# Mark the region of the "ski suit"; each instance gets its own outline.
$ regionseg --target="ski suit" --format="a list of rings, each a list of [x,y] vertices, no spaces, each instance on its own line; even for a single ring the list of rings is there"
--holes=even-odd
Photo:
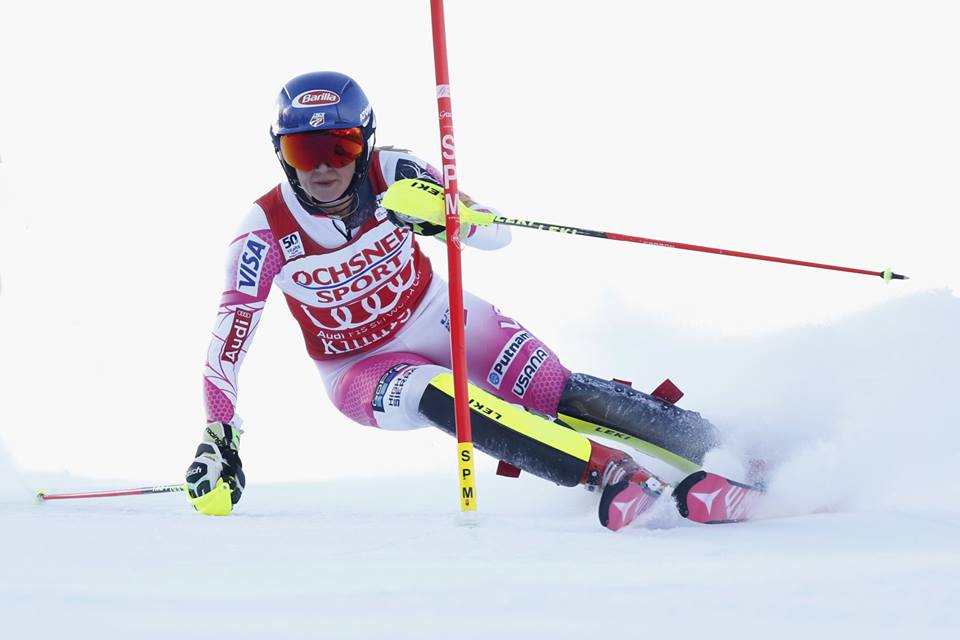
[[[398,178],[418,178],[440,183],[436,170],[414,156],[396,151],[379,150],[375,153],[360,209],[344,222],[306,213],[285,181],[256,201],[230,245],[226,283],[209,349],[203,378],[208,422],[232,420],[238,396],[237,374],[254,335],[272,283],[281,289],[302,331],[308,353],[315,362],[329,394],[340,411],[360,424],[390,429],[406,429],[431,425],[418,411],[421,392],[440,369],[450,367],[449,314],[446,285],[432,269],[429,258],[421,252],[413,232],[376,215],[376,197]],[[561,392],[570,374],[553,351],[518,323],[481,299],[464,291],[470,381],[491,393],[546,415],[555,415]],[[497,249],[510,242],[509,228],[467,226],[463,244],[481,249]]]
[[[366,182],[361,186],[358,210],[343,221],[306,212],[286,181],[257,200],[229,247],[226,284],[208,351],[203,383],[208,423],[234,421],[238,372],[253,338],[272,283],[278,285],[300,327],[307,348],[337,409],[361,425],[398,430],[432,426],[454,432],[449,335],[450,314],[446,285],[434,271],[410,229],[396,225],[378,205],[378,197],[396,180],[411,178],[441,184],[438,172],[422,160],[397,150],[375,150]],[[476,447],[517,467],[568,487],[595,479],[608,460],[626,455],[591,442],[582,432],[644,441],[666,456],[680,456],[696,464],[716,441],[711,426],[697,415],[622,385],[565,369],[557,354],[515,320],[481,298],[464,291],[465,325],[472,425]],[[464,225],[461,243],[490,251],[511,241],[508,227]],[[550,421],[560,415],[563,425]]]

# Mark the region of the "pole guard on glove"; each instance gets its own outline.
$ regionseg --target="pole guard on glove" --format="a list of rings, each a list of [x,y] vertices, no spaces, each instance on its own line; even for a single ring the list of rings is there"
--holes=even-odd
[[[446,226],[444,192],[442,187],[426,180],[418,179],[403,179],[393,182],[383,196],[380,206],[390,212],[439,226],[444,230]],[[461,224],[486,225],[494,223],[496,214],[471,209],[461,200],[458,207]]]

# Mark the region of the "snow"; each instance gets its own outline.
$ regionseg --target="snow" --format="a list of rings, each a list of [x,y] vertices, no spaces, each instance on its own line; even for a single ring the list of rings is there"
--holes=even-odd
[[[683,403],[714,417],[737,403],[705,396],[721,389],[775,424],[804,395],[751,392],[794,377],[793,363],[784,363],[769,380],[744,373],[771,371],[762,347],[679,334],[681,328],[741,337],[839,318],[885,301],[948,285],[960,292],[960,266],[950,225],[959,209],[960,83],[949,82],[960,55],[957,2],[889,3],[849,0],[816,3],[726,2],[645,2],[553,3],[545,30],[543,3],[491,0],[446,3],[461,188],[508,216],[869,269],[893,268],[912,277],[886,286],[875,278],[521,229],[505,251],[463,253],[466,286],[530,328],[577,371],[634,379],[647,390],[669,374],[689,394]],[[318,55],[315,20],[281,20],[268,3],[168,3],[144,21],[137,4],[96,0],[85,3],[14,3],[0,42],[0,58],[12,60],[0,85],[0,376],[0,437],[22,469],[164,480],[179,472],[204,420],[200,372],[222,285],[226,245],[252,202],[283,178],[267,133],[274,98],[285,79],[312,69],[339,69],[359,80],[376,108],[379,143],[407,147],[436,164],[440,161],[428,4],[375,0],[366,6],[365,39],[378,45],[359,47],[357,29],[327,29]],[[385,437],[350,426],[323,397],[319,380],[281,296],[269,302],[241,376],[240,412],[249,426],[245,457],[257,481],[322,481],[351,474],[352,461],[330,453],[344,446],[374,449],[378,464],[402,473],[409,459],[445,442],[419,433]],[[604,159],[598,164],[565,132],[583,124],[588,110],[617,141],[597,147]],[[627,312],[632,312],[604,344],[582,339],[586,328]],[[310,465],[287,464],[285,452],[291,439],[323,458]],[[696,357],[705,348],[735,371],[718,377]],[[330,7],[289,0],[283,15],[312,16]],[[46,172],[52,148],[69,150],[69,171]],[[635,326],[644,314],[656,314],[667,325],[656,335]],[[426,242],[434,266],[444,272],[444,246]],[[198,144],[231,163],[194,156]],[[69,121],[103,126],[22,126]],[[404,55],[384,57],[384,47],[397,45]]]
[[[495,477],[490,462],[480,464],[478,523],[468,527],[458,518],[454,473],[289,484],[251,483],[237,512],[228,518],[205,518],[193,513],[178,494],[33,505],[30,490],[137,486],[137,482],[18,472],[0,447],[0,611],[5,637],[156,638],[215,633],[230,638],[460,638],[673,637],[702,634],[723,638],[898,637],[954,637],[958,630],[955,611],[960,591],[960,504],[953,466],[960,442],[957,404],[960,300],[947,292],[930,292],[881,306],[833,324],[739,340],[663,331],[643,370],[659,368],[659,359],[673,353],[671,375],[688,394],[681,404],[699,409],[728,429],[732,445],[712,455],[707,466],[734,473],[745,451],[764,450],[774,459],[766,519],[736,525],[698,526],[682,520],[663,499],[640,525],[614,535],[596,524],[594,495],[578,489],[560,489],[525,474],[516,480]],[[708,368],[675,354],[680,348],[693,349]],[[598,342],[590,347],[609,354],[611,367],[622,355]],[[624,319],[655,333],[651,318]]]
[[[590,496],[577,491],[567,496],[534,480],[487,479],[479,526],[457,526],[450,497],[455,487],[441,478],[252,487],[241,512],[226,519],[203,518],[188,512],[177,496],[155,496],[91,504],[6,505],[1,612],[11,636],[171,638],[214,623],[217,633],[235,637],[431,638],[508,636],[570,638],[619,630],[632,636],[707,632],[720,637],[757,637],[771,632],[790,639],[858,630],[874,637],[932,637],[955,629],[954,614],[960,564],[956,542],[960,516],[955,509],[911,509],[812,515],[729,526],[698,527],[661,516],[659,528],[608,533],[594,524]]]

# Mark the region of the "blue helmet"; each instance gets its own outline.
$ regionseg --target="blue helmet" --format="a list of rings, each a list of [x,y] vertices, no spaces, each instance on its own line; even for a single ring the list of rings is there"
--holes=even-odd
[[[366,178],[375,142],[376,119],[369,101],[360,86],[348,76],[335,72],[312,72],[295,77],[284,85],[278,97],[276,119],[271,128],[271,137],[276,154],[299,201],[311,213],[327,215],[323,204],[317,201],[304,191],[297,177],[296,170],[284,160],[281,152],[280,137],[289,134],[304,132],[314,132],[326,129],[360,128],[364,142],[363,152],[357,160],[354,175],[344,195],[337,201],[338,207],[342,206],[342,199],[349,196],[353,199],[353,205],[337,217],[344,217],[355,211],[359,203],[358,191]]]

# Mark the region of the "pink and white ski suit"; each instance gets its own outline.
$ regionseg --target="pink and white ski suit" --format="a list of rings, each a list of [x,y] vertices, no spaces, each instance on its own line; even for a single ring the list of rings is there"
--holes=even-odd
[[[418,413],[419,399],[431,378],[450,367],[449,310],[446,284],[433,270],[411,229],[398,227],[376,209],[376,199],[394,180],[413,177],[440,183],[436,170],[414,156],[393,150],[378,150],[370,161],[368,201],[345,222],[311,214],[302,207],[285,181],[260,198],[246,216],[229,248],[226,284],[208,351],[204,375],[204,389],[208,422],[234,420],[238,395],[237,374],[254,335],[272,283],[281,290],[302,331],[309,356],[315,361],[331,398],[342,413],[361,424],[393,429],[417,428],[431,424]],[[516,322],[482,299],[464,291],[468,364],[470,381],[505,400],[554,416],[569,373],[554,352]],[[497,249],[510,242],[509,228],[494,225],[468,228],[463,244],[482,249]]]

